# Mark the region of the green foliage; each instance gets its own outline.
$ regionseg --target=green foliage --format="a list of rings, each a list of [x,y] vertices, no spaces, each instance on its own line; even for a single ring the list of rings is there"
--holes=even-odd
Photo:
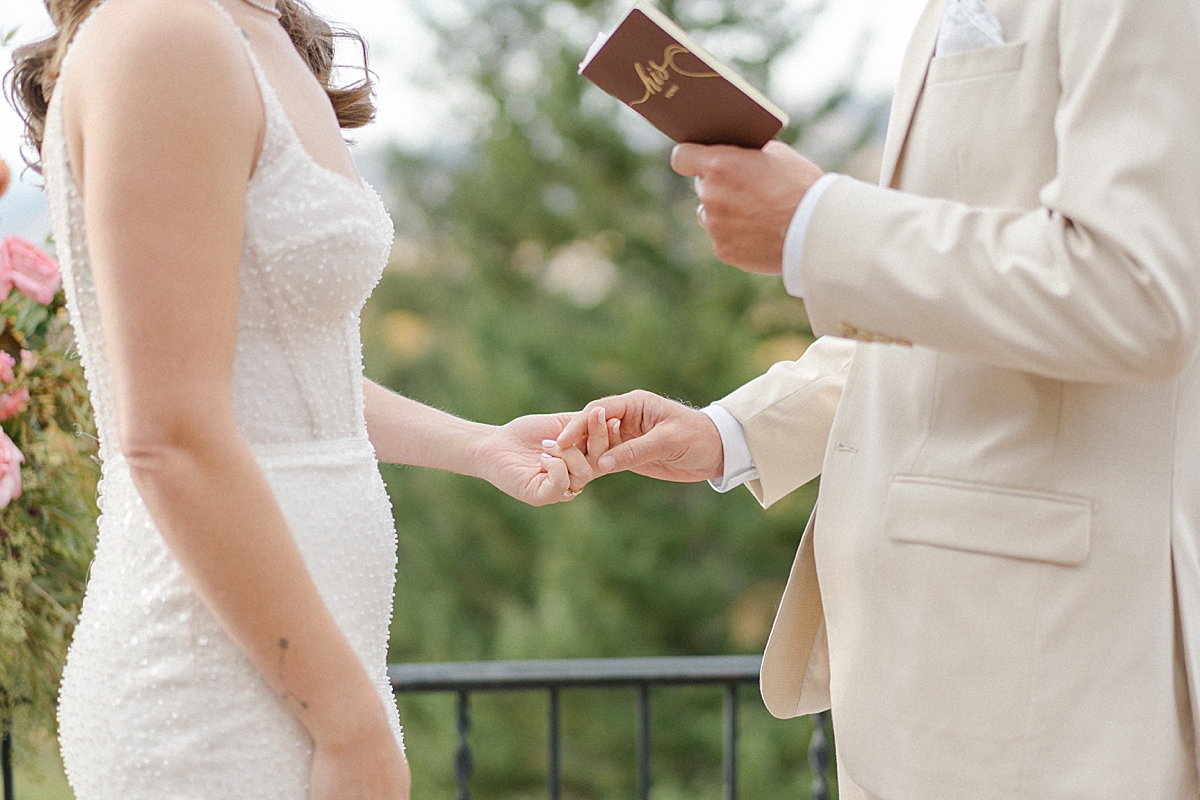
[[[521,414],[579,408],[594,398],[642,387],[700,406],[720,397],[783,358],[797,358],[812,339],[801,303],[785,295],[778,280],[749,276],[716,262],[696,218],[691,183],[669,171],[669,141],[576,74],[576,66],[596,31],[610,26],[625,3],[529,0],[477,0],[430,9],[431,22],[439,32],[448,98],[469,92],[461,125],[472,134],[466,146],[430,153],[396,153],[393,172],[399,237],[392,262],[363,319],[367,370],[373,377],[410,396],[476,420],[499,423]],[[390,659],[408,661],[753,653],[762,647],[815,491],[809,486],[764,512],[745,490],[719,496],[706,485],[671,484],[623,474],[595,482],[572,504],[530,509],[471,479],[420,470],[385,468],[400,534],[400,562]],[[564,694],[564,791],[572,798],[628,797],[634,793],[632,694],[581,691]],[[475,792],[490,798],[524,798],[544,793],[545,698],[495,694],[474,700]],[[753,82],[766,86],[771,60],[800,37],[816,13],[779,0],[679,0],[662,7]],[[720,785],[720,690],[655,691],[655,797],[717,797]],[[759,795],[802,795],[809,722],[773,723],[748,689],[742,745],[744,790]],[[451,698],[401,698],[417,795],[453,793],[454,716]],[[790,140],[802,134],[810,118],[785,133]],[[819,113],[833,113],[841,102],[835,97]]]
[[[0,306],[0,348],[17,362],[14,380],[1,387],[8,396],[27,389],[30,399],[19,412],[4,421],[4,432],[24,455],[21,495],[0,509],[0,730],[10,725],[19,744],[27,744],[54,728],[55,701],[67,644],[74,626],[93,549],[96,517],[95,492],[99,472],[90,407],[61,292],[48,308],[13,291]]]

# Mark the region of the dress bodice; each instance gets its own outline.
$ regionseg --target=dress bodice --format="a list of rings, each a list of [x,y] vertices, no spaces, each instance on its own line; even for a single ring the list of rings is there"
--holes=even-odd
[[[359,312],[385,266],[393,238],[393,225],[378,195],[369,187],[318,165],[304,148],[252,51],[246,47],[260,89],[265,113],[265,130],[261,154],[247,188],[243,250],[241,255],[237,347],[232,378],[233,403],[241,432],[251,445],[269,445],[365,436]],[[71,174],[61,106],[56,97],[50,103],[42,152],[48,202],[54,223],[67,300],[91,396],[104,460],[118,458],[112,385],[103,327],[90,264],[82,196]]]

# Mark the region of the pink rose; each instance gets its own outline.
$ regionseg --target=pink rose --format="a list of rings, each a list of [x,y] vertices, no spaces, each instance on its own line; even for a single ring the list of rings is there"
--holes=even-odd
[[[13,370],[16,364],[16,360],[5,351],[0,350],[0,383],[7,383],[13,381],[15,377]]]
[[[57,263],[45,252],[16,235],[8,235],[0,243],[0,293],[7,297],[8,287],[14,287],[24,295],[42,304],[49,304],[61,285],[61,277]]]
[[[25,461],[23,454],[6,434],[0,431],[0,508],[6,507],[12,499],[20,497],[22,489],[20,469],[20,465]]]
[[[0,394],[0,422],[9,419],[22,411],[30,396],[28,388],[23,387],[12,393]]]

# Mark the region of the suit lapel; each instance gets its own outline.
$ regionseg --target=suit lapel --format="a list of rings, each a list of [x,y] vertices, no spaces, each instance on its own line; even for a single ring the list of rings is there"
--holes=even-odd
[[[899,161],[924,83],[929,62],[933,55],[947,0],[928,0],[915,28],[907,48],[891,109],[884,149],[880,181],[881,186],[890,186],[894,179]]]

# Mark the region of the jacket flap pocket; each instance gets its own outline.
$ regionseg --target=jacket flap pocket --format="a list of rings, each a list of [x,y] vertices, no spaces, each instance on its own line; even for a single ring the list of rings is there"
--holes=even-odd
[[[1026,43],[1022,41],[1008,44],[993,46],[934,58],[930,63],[926,83],[933,84],[1017,71],[1021,66]]]
[[[1081,497],[914,476],[902,476],[894,478],[889,490],[884,517],[884,528],[892,541],[930,545],[985,554],[1041,561],[1071,566],[1080,564],[1086,559],[1090,546],[1092,503]]]

